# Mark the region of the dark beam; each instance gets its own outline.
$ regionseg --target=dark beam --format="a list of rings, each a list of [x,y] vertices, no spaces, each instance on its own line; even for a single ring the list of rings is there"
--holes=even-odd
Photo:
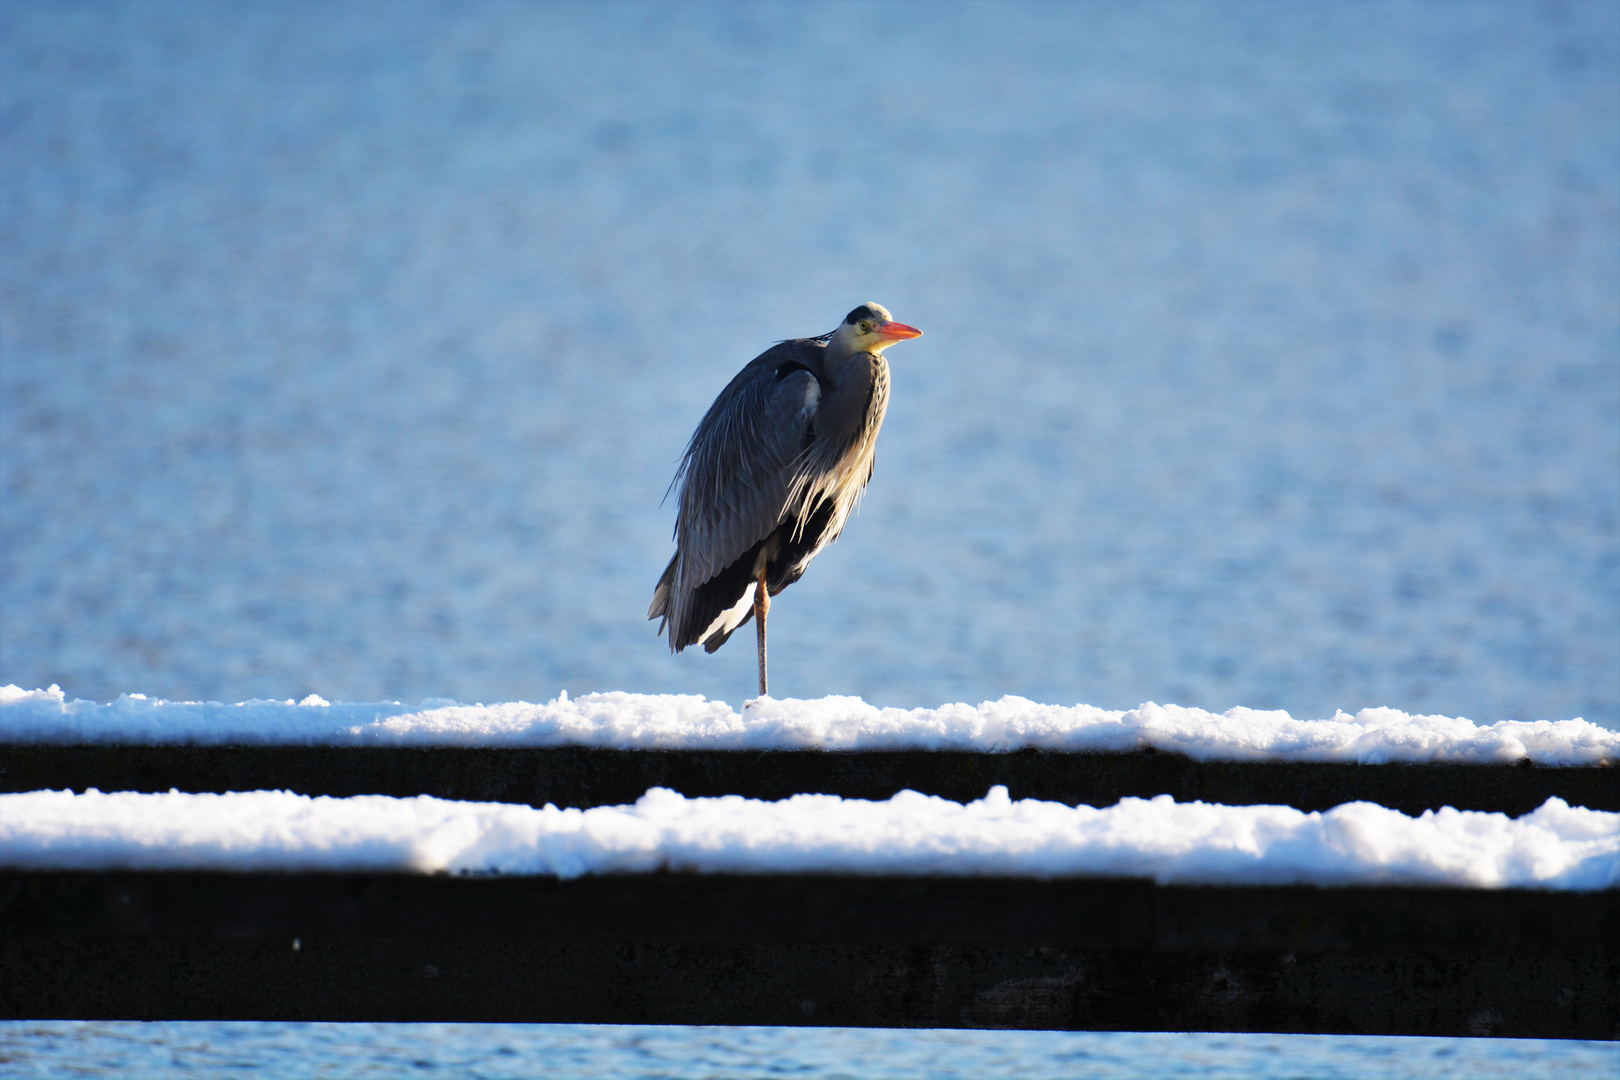
[[[1166,887],[1119,879],[903,878],[652,874],[577,879],[345,874],[86,873],[0,872],[0,1017],[13,1018],[388,1020],[953,1026],[1616,1038],[1620,1032],[1620,894],[1399,888]]]
[[[652,786],[668,787],[691,797],[733,794],[772,800],[807,791],[882,800],[905,788],[963,801],[979,798],[994,784],[1006,784],[1012,796],[1106,807],[1127,796],[1173,795],[1179,802],[1199,800],[1233,805],[1280,804],[1313,811],[1363,799],[1413,814],[1443,806],[1521,815],[1555,795],[1590,809],[1620,810],[1620,775],[1611,767],[1535,767],[1516,765],[1319,764],[1286,762],[1199,762],[1176,754],[1076,754],[1027,751],[1005,754],[915,751],[810,751],[618,750],[572,747],[513,749],[281,746],[144,746],[0,744],[0,791],[61,790],[214,792],[281,789],[312,795],[380,794],[582,807],[632,802]]]

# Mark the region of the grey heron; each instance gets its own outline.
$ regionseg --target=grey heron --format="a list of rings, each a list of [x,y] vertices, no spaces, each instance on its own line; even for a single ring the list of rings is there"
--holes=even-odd
[[[835,330],[821,336],[781,341],[748,363],[719,394],[698,425],[685,450],[671,486],[680,485],[675,535],[677,549],[656,587],[647,617],[657,618],[673,652],[698,643],[712,654],[751,616],[756,620],[760,695],[767,695],[766,620],[771,598],[801,577],[811,560],[840,534],[872,473],[876,440],[888,406],[889,374],[883,350],[898,341],[921,336],[921,330],[894,321],[883,306],[869,302],[852,310]]]

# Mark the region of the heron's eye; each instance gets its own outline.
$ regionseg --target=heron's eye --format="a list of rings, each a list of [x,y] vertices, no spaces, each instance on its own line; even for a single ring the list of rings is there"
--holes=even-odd
[[[860,330],[863,335],[868,334],[872,331],[872,323],[868,321],[864,321],[860,323]]]

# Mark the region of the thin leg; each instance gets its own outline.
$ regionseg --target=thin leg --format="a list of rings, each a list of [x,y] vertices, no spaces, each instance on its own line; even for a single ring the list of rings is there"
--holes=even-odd
[[[768,695],[766,637],[766,618],[770,603],[765,571],[761,570],[756,586],[753,612],[757,627],[759,686],[759,693],[761,697]]]

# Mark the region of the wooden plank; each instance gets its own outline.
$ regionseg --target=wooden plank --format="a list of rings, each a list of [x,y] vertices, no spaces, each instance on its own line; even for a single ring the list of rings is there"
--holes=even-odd
[[[1126,879],[911,878],[649,874],[576,879],[348,874],[101,873],[0,871],[0,1015],[9,1018],[397,1020],[1011,1027],[1617,1038],[1620,1027],[1620,894],[1400,888],[1163,887]]]
[[[882,800],[905,788],[963,801],[982,797],[992,784],[1006,784],[1012,796],[1107,807],[1127,796],[1171,795],[1181,802],[1198,800],[1235,805],[1278,804],[1319,811],[1350,801],[1371,801],[1412,814],[1444,806],[1521,815],[1556,795],[1573,805],[1620,812],[1620,775],[1613,767],[1531,767],[1527,765],[1333,764],[1282,762],[1203,762],[1163,753],[1077,754],[1028,751],[1005,754],[916,751],[811,751],[621,750],[582,748],[453,748],[276,746],[145,746],[0,744],[0,791],[61,790],[220,792],[281,789],[312,795],[380,794],[582,807],[632,802],[652,786],[668,787],[691,797],[733,794],[772,800],[807,791]]]

